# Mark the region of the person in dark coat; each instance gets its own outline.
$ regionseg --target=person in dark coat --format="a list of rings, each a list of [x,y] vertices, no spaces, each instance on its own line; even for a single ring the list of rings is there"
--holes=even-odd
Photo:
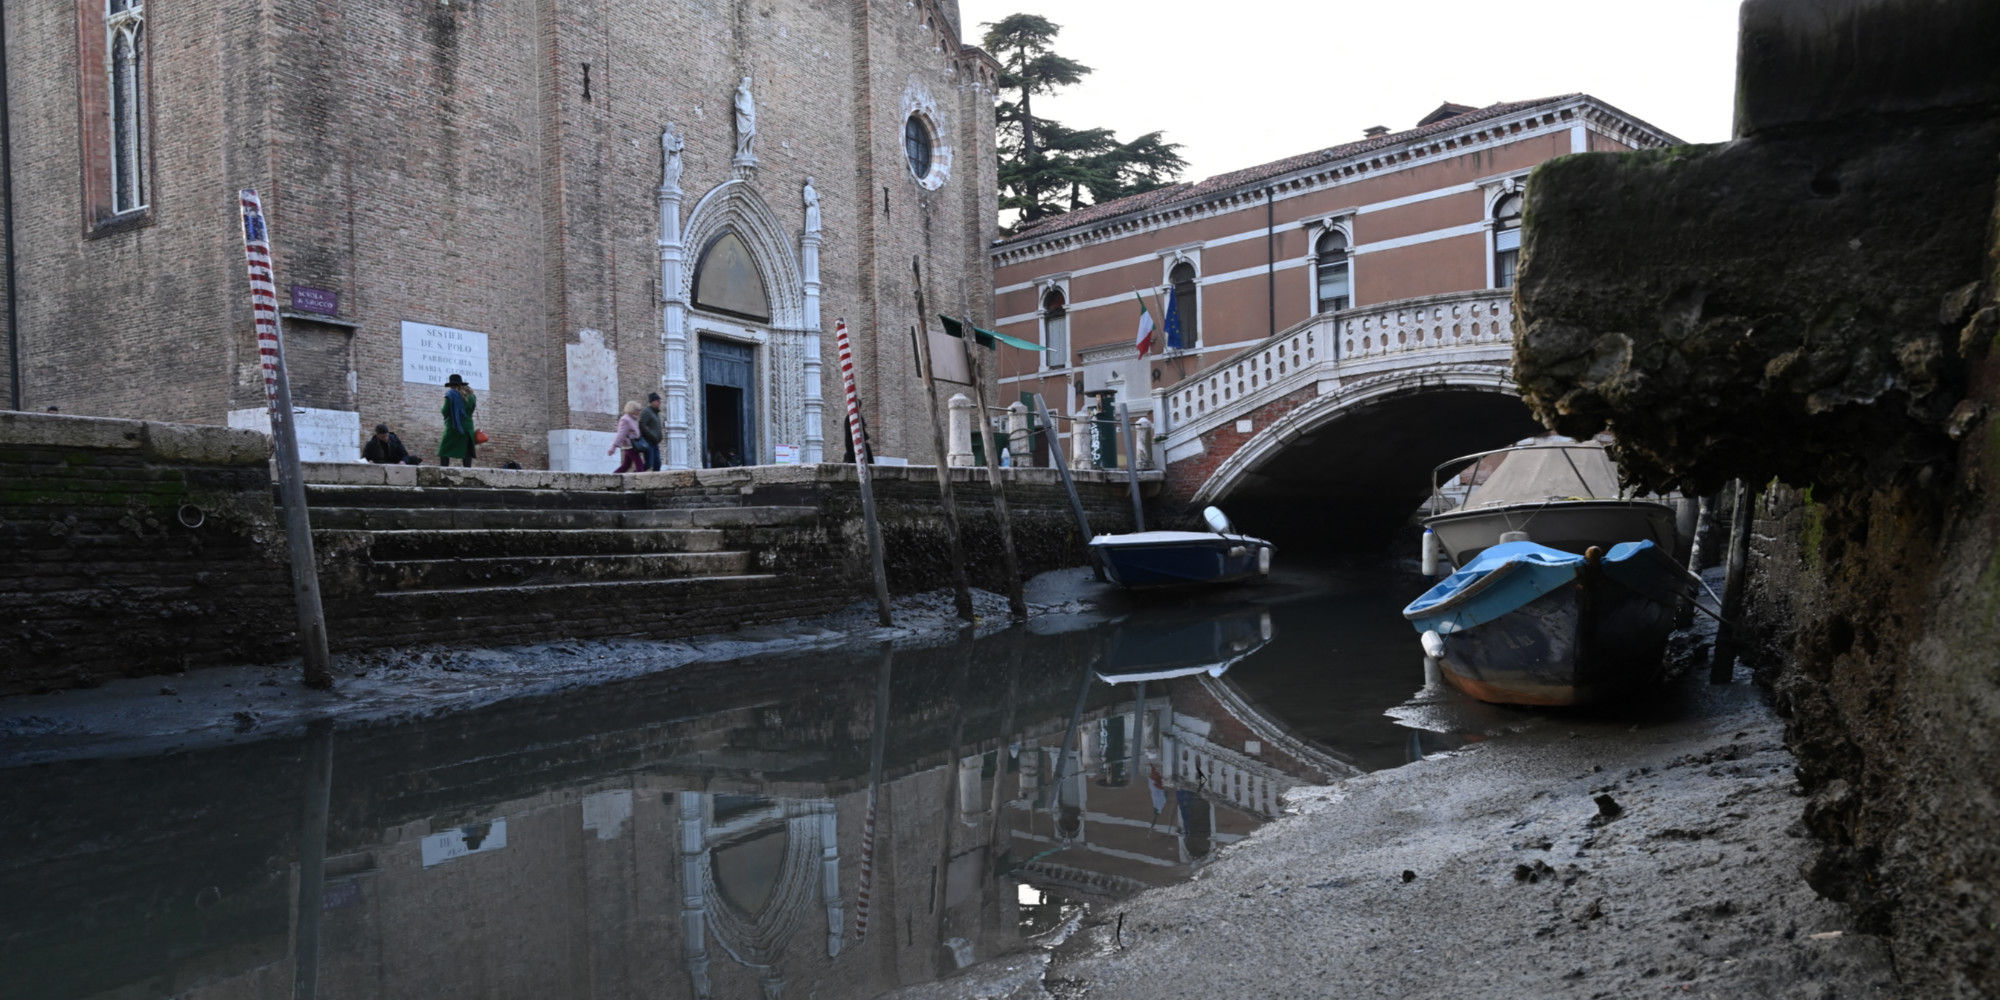
[[[476,454],[474,414],[478,400],[472,388],[459,374],[451,374],[446,384],[447,391],[441,410],[445,427],[439,446],[441,464],[448,466],[453,458],[460,458],[464,466],[469,467]]]
[[[639,415],[640,438],[638,445],[645,457],[646,471],[658,471],[662,468],[661,444],[664,437],[660,394],[649,393],[646,407],[642,409]]]
[[[404,464],[409,456],[405,447],[386,424],[377,424],[374,429],[374,433],[362,451],[362,457],[365,461],[377,464]]]

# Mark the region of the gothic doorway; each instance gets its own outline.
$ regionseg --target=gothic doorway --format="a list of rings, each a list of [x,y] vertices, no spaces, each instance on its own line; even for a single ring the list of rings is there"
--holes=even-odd
[[[756,431],[755,349],[752,345],[702,336],[699,341],[702,419],[702,466],[707,467],[752,465],[758,462]]]

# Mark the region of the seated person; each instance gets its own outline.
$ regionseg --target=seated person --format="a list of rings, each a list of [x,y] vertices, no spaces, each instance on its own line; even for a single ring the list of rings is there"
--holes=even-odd
[[[378,464],[403,464],[409,456],[397,435],[391,432],[386,424],[377,424],[374,429],[374,434],[363,448],[362,456],[365,461]]]

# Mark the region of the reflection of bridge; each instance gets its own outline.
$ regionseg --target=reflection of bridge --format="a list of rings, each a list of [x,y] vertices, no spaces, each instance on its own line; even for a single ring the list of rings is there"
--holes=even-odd
[[[1435,462],[1518,438],[1535,427],[1516,395],[1511,375],[1512,309],[1508,290],[1486,289],[1407,299],[1316,316],[1192,375],[1155,401],[1163,419],[1168,497],[1198,504],[1229,501],[1232,510],[1339,507],[1362,512],[1407,513],[1425,494],[1424,476]],[[1245,528],[1265,531],[1253,513]]]

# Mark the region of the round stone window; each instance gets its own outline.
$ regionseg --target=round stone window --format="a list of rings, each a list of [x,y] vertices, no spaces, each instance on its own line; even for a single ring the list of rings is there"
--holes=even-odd
[[[913,113],[906,118],[903,139],[906,161],[913,175],[921,181],[930,178],[934,164],[934,135],[926,118],[920,113]]]

